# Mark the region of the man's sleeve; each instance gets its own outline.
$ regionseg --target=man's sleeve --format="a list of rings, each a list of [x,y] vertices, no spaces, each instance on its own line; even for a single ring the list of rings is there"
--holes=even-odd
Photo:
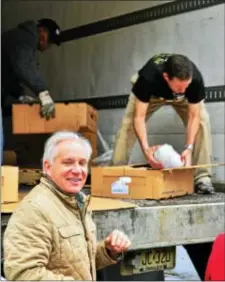
[[[200,102],[205,99],[205,89],[204,82],[202,78],[197,79],[199,80],[193,80],[191,84],[189,86],[187,90],[186,95],[188,102],[191,103],[195,104]]]
[[[151,87],[151,83],[146,80],[143,76],[139,76],[136,82],[133,86],[132,91],[137,98],[141,101],[145,103],[148,103],[151,95],[150,91]]]
[[[74,280],[73,277],[66,277],[62,275],[54,273],[46,269],[52,249],[52,229],[48,220],[42,213],[39,208],[30,205],[25,208],[20,207],[12,216],[8,224],[4,237],[4,270],[7,280],[30,280],[28,281],[37,280],[35,281],[42,280]]]
[[[33,93],[37,95],[41,92],[48,89],[47,88],[45,84],[45,83],[42,78],[36,65],[36,62],[34,54],[34,50],[28,45],[22,44],[24,45],[16,46],[10,53],[10,61],[14,71],[21,82],[29,88]]]
[[[96,262],[96,266],[97,270],[101,269],[109,265],[117,263],[117,260],[112,259],[108,254],[106,249],[105,246],[104,241],[102,241],[98,243],[97,247]]]

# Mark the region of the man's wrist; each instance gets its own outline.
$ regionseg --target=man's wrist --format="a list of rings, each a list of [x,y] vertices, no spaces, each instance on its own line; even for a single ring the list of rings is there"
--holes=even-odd
[[[113,260],[117,260],[118,261],[123,259],[123,253],[120,253],[114,252],[106,248],[107,252],[107,253],[111,259],[112,257]]]
[[[185,150],[188,150],[193,151],[194,146],[192,145],[194,144],[186,144],[185,146]]]
[[[142,149],[144,152],[148,150],[149,148],[149,147],[148,143],[143,143],[141,147],[142,147]]]

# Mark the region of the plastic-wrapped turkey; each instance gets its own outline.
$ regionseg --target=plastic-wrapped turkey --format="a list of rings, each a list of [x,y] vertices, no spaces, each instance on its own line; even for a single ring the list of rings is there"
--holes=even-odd
[[[185,166],[183,165],[185,164],[181,161],[181,157],[180,154],[177,153],[172,146],[168,144],[164,144],[154,153],[154,157],[162,164],[164,168],[177,168]]]

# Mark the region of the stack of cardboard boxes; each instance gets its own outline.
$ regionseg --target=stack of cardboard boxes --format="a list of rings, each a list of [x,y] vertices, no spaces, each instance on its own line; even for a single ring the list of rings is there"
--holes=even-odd
[[[174,169],[153,170],[146,165],[126,166],[115,166],[91,167],[91,192],[92,196],[107,198],[132,199],[152,199],[156,200],[176,197],[194,193],[194,172],[196,168],[207,166],[217,166],[222,164],[208,164],[204,165],[185,167]],[[77,131],[84,135],[90,142],[93,149],[93,153],[92,158],[97,156],[97,113],[95,109],[84,103],[56,103],[56,118],[47,121],[39,116],[40,105],[35,105],[31,106],[27,105],[13,105],[13,133],[17,135],[21,134],[25,136],[50,134],[57,131],[64,130]],[[33,170],[9,166],[2,166],[2,203],[14,202],[18,201],[18,183],[20,182],[24,184],[29,182],[33,184],[40,178],[41,173],[36,166]],[[34,144],[31,144],[31,148],[36,151]],[[41,159],[43,152],[42,148],[39,158]],[[31,151],[29,158],[34,158]]]

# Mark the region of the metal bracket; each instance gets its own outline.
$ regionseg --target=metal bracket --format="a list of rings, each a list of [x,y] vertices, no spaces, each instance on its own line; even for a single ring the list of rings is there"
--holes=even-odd
[[[82,99],[76,99],[65,101],[66,103],[73,102],[78,102],[76,103],[84,102],[89,104],[95,108],[99,110],[107,109],[124,108],[126,107],[128,101],[129,95],[127,94],[123,94],[121,95],[97,97],[93,97]],[[221,86],[217,86],[207,87],[205,89],[206,97],[205,101],[208,102],[225,102],[225,85],[219,85]],[[55,101],[58,102],[64,102],[62,101]]]

